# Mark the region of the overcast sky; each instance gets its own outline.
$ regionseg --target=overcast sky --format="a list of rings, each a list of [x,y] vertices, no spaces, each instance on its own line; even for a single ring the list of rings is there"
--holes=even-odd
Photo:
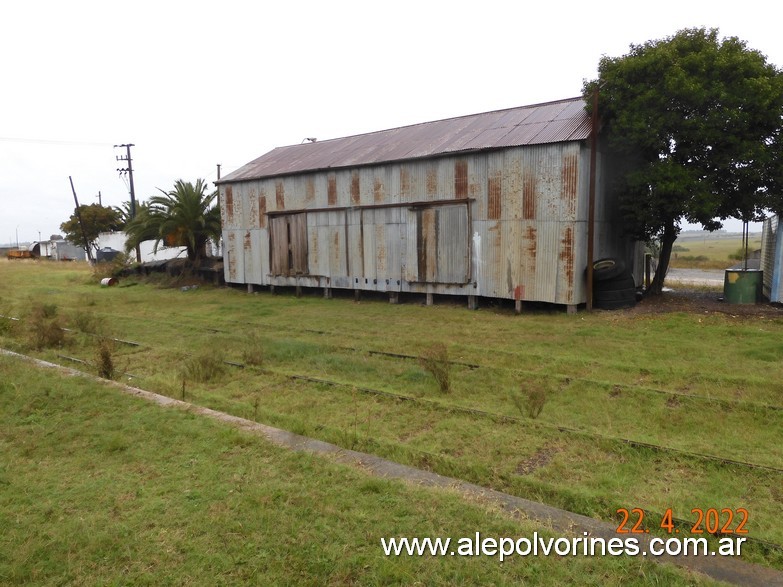
[[[95,203],[100,191],[104,205],[119,205],[129,199],[127,182],[115,171],[126,164],[114,159],[125,152],[112,146],[131,142],[137,199],[144,201],[160,189],[169,190],[176,179],[215,181],[218,163],[224,175],[277,146],[301,143],[306,136],[321,140],[432,120],[578,96],[585,78],[595,78],[600,57],[627,54],[629,45],[670,36],[683,27],[718,27],[722,36],[737,36],[783,67],[783,42],[779,15],[770,14],[774,3],[749,0],[742,2],[524,2],[395,1],[391,2],[269,2],[137,0],[130,2],[72,0],[68,1],[5,2],[0,27],[3,81],[0,102],[0,242],[30,241],[56,233],[75,208],[68,178],[72,176],[80,204]]]

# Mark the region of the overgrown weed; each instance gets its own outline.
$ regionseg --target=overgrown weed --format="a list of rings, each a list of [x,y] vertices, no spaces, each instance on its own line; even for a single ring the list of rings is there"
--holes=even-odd
[[[188,381],[202,383],[206,383],[214,380],[226,372],[226,367],[222,353],[211,350],[205,350],[191,357],[185,361],[181,369],[180,374],[183,381]]]
[[[421,367],[433,375],[442,393],[448,393],[452,390],[451,383],[451,365],[448,355],[448,351],[445,345],[441,343],[436,343],[423,351],[419,358],[419,363]]]
[[[511,392],[511,398],[514,404],[522,415],[536,420],[542,412],[544,407],[548,400],[551,393],[549,386],[539,381],[527,381],[520,384],[519,392]]]
[[[96,353],[96,363],[99,376],[108,379],[114,379],[116,374],[116,370],[113,358],[115,347],[114,341],[108,338],[101,338],[97,344]]]
[[[247,365],[259,367],[263,364],[265,355],[264,350],[264,344],[256,332],[251,332],[245,339],[245,344],[242,350],[242,356],[243,362]]]
[[[65,334],[61,318],[58,316],[56,304],[46,304],[39,302],[33,302],[26,322],[27,340],[28,344],[35,350],[41,350],[47,348],[53,348],[62,347],[65,342]]]

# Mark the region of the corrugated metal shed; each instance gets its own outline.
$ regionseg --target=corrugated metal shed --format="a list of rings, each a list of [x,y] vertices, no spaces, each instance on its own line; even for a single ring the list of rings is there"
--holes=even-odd
[[[590,158],[590,120],[580,98],[426,123],[341,139],[277,148],[219,181],[225,251],[225,281],[259,285],[337,288],[391,292],[477,296],[563,304],[573,308],[584,302]],[[633,264],[638,251],[625,240],[615,218],[615,205],[605,197],[602,176],[604,162],[599,148],[595,229],[595,258],[615,256]]]
[[[277,148],[224,177],[219,183],[225,183],[320,170],[363,166],[464,152],[560,142],[586,139],[590,134],[590,121],[582,97],[559,101],[441,120],[359,135]]]

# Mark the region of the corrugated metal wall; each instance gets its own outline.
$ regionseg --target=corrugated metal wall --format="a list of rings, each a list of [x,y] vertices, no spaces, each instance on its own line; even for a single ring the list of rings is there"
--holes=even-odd
[[[783,301],[783,285],[781,277],[781,265],[783,261],[783,225],[780,225],[778,215],[764,220],[762,232],[761,261],[761,268],[763,272],[763,295],[771,302],[779,303]]]
[[[482,296],[570,304],[585,302],[584,279],[586,256],[589,151],[582,141],[512,148],[457,156],[223,184],[219,187],[226,255],[225,278],[230,282],[266,285],[295,285]],[[607,206],[597,207],[596,251],[607,253],[617,248]]]

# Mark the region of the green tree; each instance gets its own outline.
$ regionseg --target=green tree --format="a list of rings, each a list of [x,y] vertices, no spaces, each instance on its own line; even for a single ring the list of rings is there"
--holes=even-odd
[[[707,230],[719,229],[726,218],[733,217],[749,221],[759,219],[765,208],[779,208],[772,189],[780,174],[780,137],[783,114],[783,73],[763,56],[735,37],[719,38],[717,29],[685,29],[668,38],[631,46],[629,54],[616,58],[604,57],[599,61],[599,78],[585,83],[583,92],[589,105],[594,92],[599,91],[599,113],[607,131],[607,153],[611,168],[607,176],[609,188],[616,191],[628,234],[642,240],[659,239],[661,251],[658,268],[649,293],[660,294],[672,251],[683,220],[700,224]]]
[[[101,232],[108,232],[122,229],[122,221],[116,209],[95,204],[89,205],[80,205],[77,213],[76,208],[68,221],[61,224],[60,228],[64,233],[65,239],[87,250],[88,246],[93,250],[97,250],[96,240]],[[81,216],[81,225],[78,217]]]
[[[168,192],[161,190],[162,195],[154,196],[143,206],[137,207],[137,216],[125,226],[127,237],[126,250],[130,251],[143,241],[154,240],[154,251],[162,242],[167,246],[186,246],[188,259],[193,265],[207,256],[206,246],[209,239],[217,240],[221,233],[220,210],[216,203],[217,192],[206,194],[207,184],[203,179],[198,179],[195,184],[181,180],[175,182],[174,189]]]

